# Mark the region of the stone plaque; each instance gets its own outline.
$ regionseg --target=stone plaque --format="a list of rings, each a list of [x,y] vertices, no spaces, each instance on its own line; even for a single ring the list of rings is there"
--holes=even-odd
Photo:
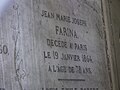
[[[101,0],[16,0],[11,2],[6,11],[2,13],[0,23],[0,32],[1,30],[0,39],[0,52],[1,56],[0,61],[0,90],[110,90],[109,76],[107,69],[105,46],[105,41],[104,37],[102,17]]]

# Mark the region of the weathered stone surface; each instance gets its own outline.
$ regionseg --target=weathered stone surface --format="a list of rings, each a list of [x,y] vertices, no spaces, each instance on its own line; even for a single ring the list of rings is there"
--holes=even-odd
[[[4,90],[110,90],[109,83],[109,79],[107,70],[105,49],[103,29],[102,26],[101,0],[12,0],[10,4],[1,15],[0,20],[0,50],[2,50],[0,56],[0,88]]]
[[[120,5],[120,0],[115,0],[113,1],[109,1],[108,3],[109,9],[109,13],[108,15],[110,20],[109,21],[109,28],[108,30],[110,34],[110,44],[111,48],[110,46],[112,53],[113,56],[112,57],[112,62],[114,71],[113,75],[114,73],[114,82],[115,90],[119,90],[120,88],[120,64],[119,66],[120,62],[120,11],[119,13]]]

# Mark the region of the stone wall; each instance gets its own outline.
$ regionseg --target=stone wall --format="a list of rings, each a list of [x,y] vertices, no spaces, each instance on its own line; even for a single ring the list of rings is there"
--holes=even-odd
[[[103,24],[102,9],[101,0],[11,0],[6,6],[4,10],[1,11],[0,20],[0,90],[110,90],[110,82],[108,73],[106,53],[105,35],[103,31]]]
[[[120,64],[119,66],[120,62],[120,46],[119,48],[120,44],[120,11],[119,13],[120,5],[120,0],[107,0],[108,2],[108,4],[106,4],[108,11],[107,9],[108,13],[107,11],[108,17],[108,24],[109,28],[108,28],[110,40],[109,40],[111,45],[110,46],[112,53],[111,51],[112,58],[113,70],[113,74],[115,82],[114,85],[115,83],[115,87],[116,89],[114,90],[119,90],[120,88],[120,72],[119,68],[120,70]]]

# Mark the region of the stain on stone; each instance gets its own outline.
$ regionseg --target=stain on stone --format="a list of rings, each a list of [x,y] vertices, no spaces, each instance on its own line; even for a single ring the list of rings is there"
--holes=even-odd
[[[19,6],[17,3],[13,5],[13,9],[16,10],[18,10]]]
[[[120,42],[120,29],[119,31],[119,44]]]
[[[99,24],[95,24],[96,28],[98,31],[98,33],[102,40],[103,36],[101,29],[100,31],[100,26],[97,25]]]

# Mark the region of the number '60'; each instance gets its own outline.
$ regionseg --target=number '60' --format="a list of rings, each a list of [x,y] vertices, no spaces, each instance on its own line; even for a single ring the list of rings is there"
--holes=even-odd
[[[8,49],[6,45],[2,45],[4,46],[0,45],[0,54],[7,54],[8,53]]]

